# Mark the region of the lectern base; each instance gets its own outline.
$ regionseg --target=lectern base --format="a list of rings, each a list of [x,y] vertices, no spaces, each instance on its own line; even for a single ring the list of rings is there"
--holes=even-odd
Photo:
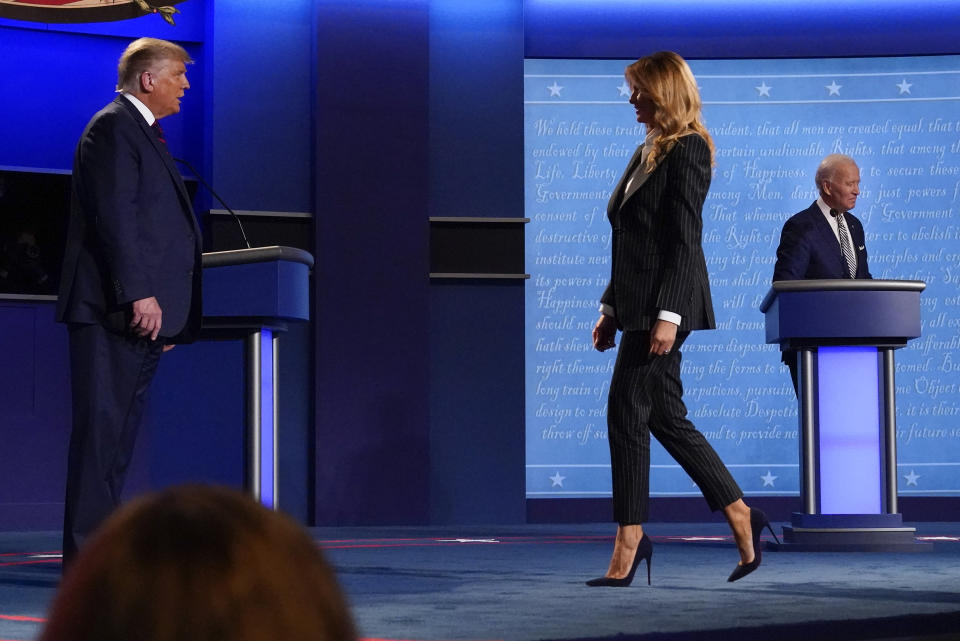
[[[790,525],[783,527],[783,544],[768,543],[766,548],[777,551],[909,552],[923,552],[932,551],[933,545],[929,543],[917,542],[915,538],[916,528],[903,526],[901,514],[855,515],[819,515],[794,513]]]

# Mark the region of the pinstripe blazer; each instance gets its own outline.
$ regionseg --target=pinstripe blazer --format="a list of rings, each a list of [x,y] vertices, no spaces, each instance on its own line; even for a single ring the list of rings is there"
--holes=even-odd
[[[611,279],[600,301],[615,308],[618,325],[621,330],[649,330],[661,309],[682,315],[679,331],[715,328],[715,322],[705,258],[702,248],[702,209],[711,180],[710,152],[706,141],[696,133],[681,138],[650,174],[638,176],[625,194],[624,187],[640,161],[641,149],[637,150],[612,195],[608,205],[608,217],[613,229]]]

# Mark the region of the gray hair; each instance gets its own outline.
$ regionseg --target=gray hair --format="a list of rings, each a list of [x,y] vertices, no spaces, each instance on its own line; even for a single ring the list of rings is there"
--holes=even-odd
[[[844,154],[830,154],[822,159],[817,169],[815,176],[815,184],[822,194],[822,185],[824,182],[832,179],[840,166],[850,164],[857,168],[857,165],[853,158]]]

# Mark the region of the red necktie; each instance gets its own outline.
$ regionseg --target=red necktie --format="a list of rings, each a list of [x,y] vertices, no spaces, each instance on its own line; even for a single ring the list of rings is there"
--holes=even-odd
[[[158,139],[164,144],[166,144],[164,137],[163,131],[157,120],[151,126],[155,133]]]

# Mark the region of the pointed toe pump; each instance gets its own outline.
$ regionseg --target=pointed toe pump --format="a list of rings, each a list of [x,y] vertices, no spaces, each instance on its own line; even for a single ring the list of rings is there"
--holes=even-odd
[[[750,563],[744,564],[738,564],[728,578],[728,582],[733,582],[738,580],[751,573],[759,567],[761,563],[762,551],[760,545],[760,537],[763,529],[766,527],[770,532],[778,543],[780,543],[767,517],[763,511],[754,508],[750,508],[750,515],[751,531],[754,554],[754,558]]]
[[[646,559],[647,565],[648,585],[651,585],[651,576],[652,542],[645,532],[638,545],[631,568],[627,576],[622,578],[600,577],[586,581],[586,585],[593,587],[625,587],[630,586],[641,560]]]

